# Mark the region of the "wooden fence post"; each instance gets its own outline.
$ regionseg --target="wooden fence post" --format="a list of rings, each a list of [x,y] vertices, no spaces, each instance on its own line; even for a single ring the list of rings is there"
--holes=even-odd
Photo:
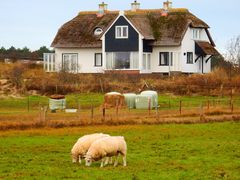
[[[210,101],[208,99],[207,103],[207,107],[209,112],[210,106]]]
[[[119,101],[120,100],[116,99],[116,115],[118,121],[119,108]]]
[[[105,121],[106,111],[105,103],[102,110],[103,112],[103,123]]]
[[[181,116],[182,112],[182,100],[180,100],[179,111]]]
[[[203,101],[200,106],[200,114],[199,112],[200,116],[200,121],[204,120],[204,108]]]
[[[80,114],[81,109],[80,104],[78,98],[77,100],[78,112],[78,119],[80,120],[81,117]]]
[[[30,111],[30,97],[28,95],[27,100],[27,107],[29,113]]]
[[[203,105],[203,101],[200,106],[200,116],[203,116],[204,112]]]
[[[39,104],[39,123],[42,123],[42,109],[43,109],[42,105]]]
[[[158,110],[159,106],[157,106],[156,109],[156,120],[158,123],[159,119],[159,108]]]
[[[56,94],[58,94],[58,84],[56,84],[55,91]]]
[[[44,112],[43,111],[44,115],[43,113],[44,119],[43,118],[44,122],[45,124],[47,120],[47,116],[48,106],[44,106],[43,110]]]
[[[150,117],[151,109],[151,98],[148,98],[148,114]]]
[[[93,122],[94,114],[94,108],[92,100],[91,101],[91,122]]]

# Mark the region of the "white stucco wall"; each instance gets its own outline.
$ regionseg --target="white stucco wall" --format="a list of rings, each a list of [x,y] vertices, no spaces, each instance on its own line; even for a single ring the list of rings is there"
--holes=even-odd
[[[195,54],[195,42],[192,35],[193,33],[191,28],[188,28],[182,42],[181,50],[182,68],[182,72],[185,73],[202,73],[202,71],[199,67],[203,66],[202,65],[201,59],[199,59],[195,64],[195,60],[197,57]],[[208,73],[211,72],[211,60],[209,60],[207,64],[205,61],[207,58],[208,57],[204,58],[204,62],[203,65],[204,65],[203,70],[204,73]],[[200,39],[198,39],[202,41],[206,41],[210,42],[206,32],[204,29],[202,29],[200,35]],[[187,64],[187,55],[185,55],[183,54],[188,52],[193,52],[193,64]]]
[[[195,54],[195,43],[192,37],[192,29],[188,28],[181,44],[181,46],[175,47],[153,47],[153,51],[151,54],[151,71],[146,71],[142,70],[142,43],[138,46],[141,46],[139,54],[140,59],[139,64],[141,73],[168,73],[170,68],[170,71],[176,71],[186,73],[202,73],[201,67],[202,63],[200,58],[195,64],[195,60],[197,57]],[[104,52],[103,54],[102,67],[95,67],[94,65],[95,57],[95,53],[102,53],[105,49],[97,48],[55,48],[55,54],[56,68],[58,71],[61,66],[62,60],[62,55],[65,53],[74,53],[78,54],[78,59],[79,73],[104,73],[104,69],[106,62],[105,63],[106,56]],[[173,52],[173,66],[159,66],[159,52]],[[211,72],[211,60],[209,60],[207,64],[205,61],[209,56],[204,58],[204,69],[203,67],[204,73]],[[193,52],[193,64],[187,64],[187,55],[183,54],[188,52]],[[207,35],[206,31],[203,29],[201,32],[201,40],[210,42]]]
[[[151,69],[153,73],[168,73],[170,68],[170,71],[181,71],[181,69],[182,67],[180,58],[173,58],[173,64],[175,64],[175,65],[168,67],[170,66],[159,66],[159,53],[162,52],[173,52],[175,54],[180,54],[181,52],[181,47],[154,47],[153,50],[151,57]]]
[[[78,65],[79,69],[78,72],[81,73],[102,73],[103,71],[103,66],[101,67],[96,67],[94,66],[95,60],[95,53],[102,53],[102,49],[100,48],[90,48],[92,49],[86,48],[55,48],[55,50],[56,58],[55,56],[56,66],[58,69],[58,71],[60,66],[61,68],[62,58],[62,54],[67,53],[74,53],[78,54]]]

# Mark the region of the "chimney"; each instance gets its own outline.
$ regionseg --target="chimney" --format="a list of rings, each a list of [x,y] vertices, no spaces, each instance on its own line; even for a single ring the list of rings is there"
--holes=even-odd
[[[100,5],[99,3],[99,14],[102,15],[106,12],[104,11],[107,11],[107,8],[108,4],[105,4],[103,1]]]
[[[171,2],[167,0],[167,1],[163,3],[163,8],[166,12],[167,11],[172,8],[172,2]]]
[[[136,10],[140,9],[140,3],[139,3],[135,0],[134,3],[131,3],[131,11],[135,12]]]

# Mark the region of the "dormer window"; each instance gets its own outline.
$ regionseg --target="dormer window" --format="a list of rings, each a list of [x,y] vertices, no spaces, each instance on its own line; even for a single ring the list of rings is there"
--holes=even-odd
[[[194,28],[196,29],[193,29],[192,33],[193,31],[193,39],[196,40],[200,40],[201,38],[201,29],[200,29]]]
[[[101,35],[103,32],[104,31],[100,28],[96,28],[94,31],[94,35],[97,36]]]
[[[128,37],[128,26],[116,26],[115,29],[115,35],[116,39],[127,39]]]

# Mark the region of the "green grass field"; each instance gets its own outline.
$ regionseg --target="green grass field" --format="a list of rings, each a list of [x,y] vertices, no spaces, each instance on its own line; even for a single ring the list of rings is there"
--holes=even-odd
[[[240,124],[235,122],[187,125],[172,125],[132,126],[102,126],[75,128],[53,129],[41,129],[22,131],[10,131],[0,132],[0,179],[100,179],[106,180],[111,179],[195,179],[240,179]],[[92,167],[88,167],[71,163],[70,150],[74,142],[82,135],[95,132],[101,132],[108,133],[112,135],[124,135],[128,145],[127,168],[120,165],[116,167],[109,166],[99,169],[100,162],[94,163]]]

